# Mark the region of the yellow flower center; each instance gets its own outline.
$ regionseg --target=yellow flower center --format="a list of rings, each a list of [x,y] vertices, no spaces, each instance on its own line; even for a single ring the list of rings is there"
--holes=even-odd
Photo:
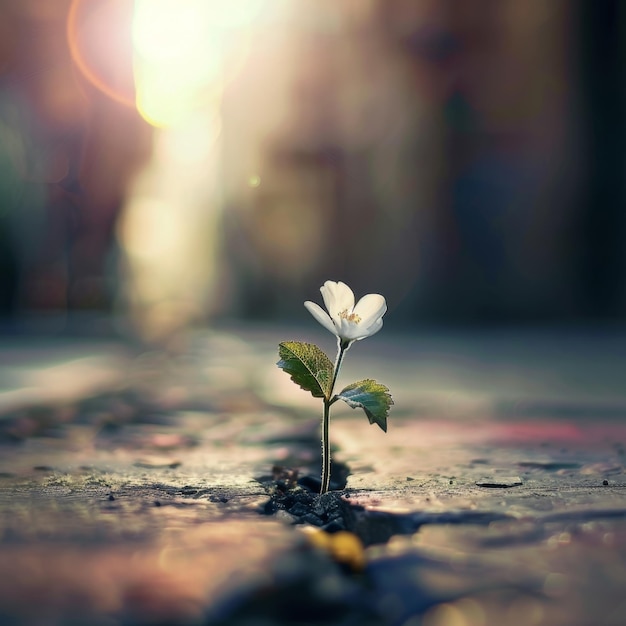
[[[348,309],[346,309],[339,313],[340,318],[356,324],[360,323],[361,319],[359,315],[352,312],[353,313],[348,313]]]

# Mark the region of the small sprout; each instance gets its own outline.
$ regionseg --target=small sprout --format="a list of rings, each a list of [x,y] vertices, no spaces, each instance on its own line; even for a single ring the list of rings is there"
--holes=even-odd
[[[325,353],[313,344],[293,341],[279,343],[278,366],[290,375],[291,379],[304,390],[323,400],[323,410],[321,434],[322,448],[322,473],[320,495],[329,490],[330,476],[329,407],[340,399],[353,408],[362,408],[371,424],[375,423],[386,433],[388,414],[393,401],[388,388],[371,379],[365,379],[348,385],[338,394],[333,393],[342,362],[346,352],[353,343],[375,334],[382,328],[384,315],[387,309],[385,298],[379,294],[368,294],[355,303],[354,293],[344,282],[326,281],[320,290],[327,310],[309,300],[303,304],[318,322],[337,337],[338,351],[334,364]]]

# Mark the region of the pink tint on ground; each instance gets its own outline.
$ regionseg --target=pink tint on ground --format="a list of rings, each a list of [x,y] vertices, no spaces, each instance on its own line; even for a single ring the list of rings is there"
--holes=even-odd
[[[570,422],[556,421],[539,422],[525,421],[524,422],[485,424],[486,437],[491,443],[499,445],[539,442],[583,444],[587,446],[600,443],[626,441],[626,424],[609,424],[605,422],[600,424],[587,423],[581,424],[574,424]]]

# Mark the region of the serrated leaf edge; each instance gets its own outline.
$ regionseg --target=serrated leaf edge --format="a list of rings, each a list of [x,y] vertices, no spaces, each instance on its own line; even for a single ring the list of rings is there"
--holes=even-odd
[[[317,349],[328,361],[330,365],[330,378],[332,378],[332,363],[327,355],[315,344],[309,342],[291,341],[279,342],[279,357],[281,348],[287,350],[292,354],[294,358],[301,362],[317,383],[323,395],[318,395],[312,390],[302,386],[299,382],[297,382],[292,374],[280,364],[285,363],[285,359],[281,357],[276,365],[290,376],[290,379],[302,389],[311,393],[315,397],[326,398],[329,391],[328,387],[330,383],[329,381],[325,386],[320,380],[318,375],[320,370],[313,372],[302,359],[291,350],[286,344],[297,344],[307,346],[311,346]]]

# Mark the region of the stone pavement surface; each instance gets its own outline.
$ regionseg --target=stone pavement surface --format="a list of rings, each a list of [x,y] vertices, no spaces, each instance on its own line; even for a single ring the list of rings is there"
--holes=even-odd
[[[0,344],[0,624],[33,625],[201,624],[266,625],[310,624],[419,626],[590,625],[626,624],[626,334],[620,332],[492,331],[404,335],[388,332],[353,346],[339,382],[371,377],[389,386],[395,399],[387,434],[369,424],[362,412],[334,404],[331,427],[337,502],[343,517],[329,521],[323,507],[317,512],[332,535],[307,523],[287,505],[268,506],[269,499],[304,491],[296,483],[313,484],[319,472],[318,401],[301,391],[275,366],[277,342],[288,339],[312,341],[331,353],[332,339],[315,330],[242,328],[194,333],[177,353],[143,351],[118,343],[59,340],[6,340]]]

